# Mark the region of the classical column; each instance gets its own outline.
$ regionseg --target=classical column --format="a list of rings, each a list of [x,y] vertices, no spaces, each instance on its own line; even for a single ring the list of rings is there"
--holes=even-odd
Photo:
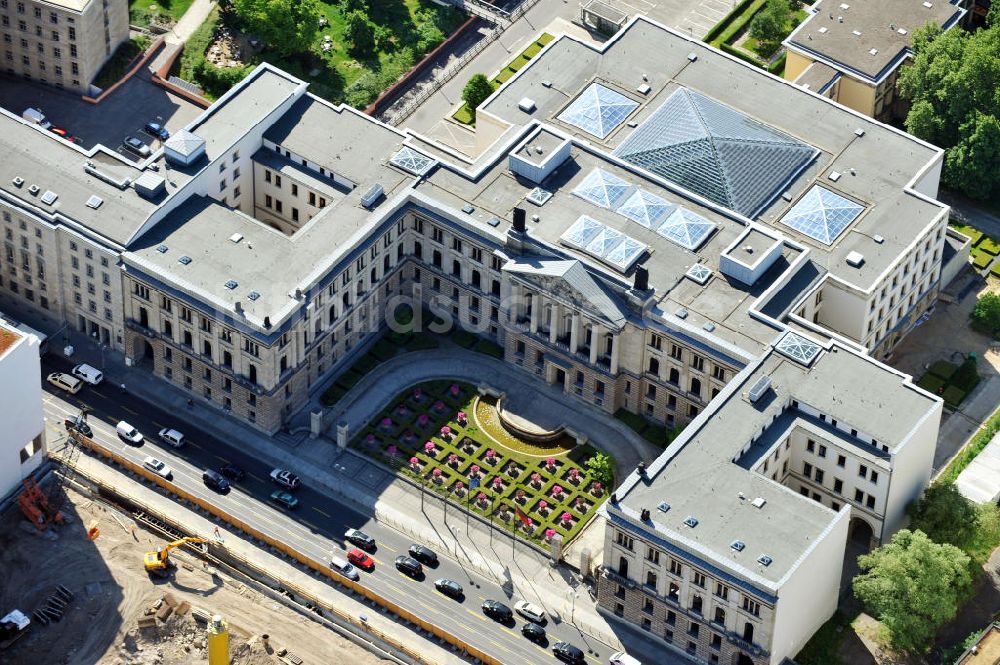
[[[560,307],[558,303],[553,301],[550,308],[550,325],[549,338],[550,344],[555,345],[559,333],[560,323]]]
[[[617,333],[612,335],[612,344],[610,366],[610,371],[612,375],[617,374],[619,362],[620,342],[620,334]]]
[[[580,331],[580,317],[579,313],[574,311],[572,315],[570,334],[570,353],[575,354],[578,348]]]
[[[534,334],[538,332],[540,313],[542,307],[541,298],[539,293],[533,293],[531,296],[530,332]]]
[[[593,366],[597,364],[599,349],[601,342],[601,326],[597,324],[592,324],[591,329],[590,362]]]

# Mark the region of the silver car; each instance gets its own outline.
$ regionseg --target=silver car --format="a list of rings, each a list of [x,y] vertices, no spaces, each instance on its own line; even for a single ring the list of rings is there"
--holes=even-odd
[[[170,479],[172,476],[172,469],[159,459],[148,455],[143,461],[143,467],[155,473],[165,479]]]

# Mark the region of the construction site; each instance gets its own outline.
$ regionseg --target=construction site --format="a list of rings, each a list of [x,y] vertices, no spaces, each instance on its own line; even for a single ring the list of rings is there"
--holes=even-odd
[[[0,615],[6,622],[0,635],[0,662],[11,665],[34,664],[182,665],[221,662],[243,665],[346,663],[361,665],[387,662],[315,620],[305,608],[294,609],[263,587],[199,554],[200,543],[177,541],[108,502],[67,485],[50,490],[28,486],[23,494],[29,506],[14,506],[0,517]]]

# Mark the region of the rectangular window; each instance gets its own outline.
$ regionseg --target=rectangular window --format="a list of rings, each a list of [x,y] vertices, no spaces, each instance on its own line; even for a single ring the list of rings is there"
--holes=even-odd
[[[860,465],[859,468],[858,475],[859,477],[866,478],[868,469],[865,465]]]
[[[834,493],[838,494],[842,494],[843,485],[843,481],[840,479],[835,479],[834,482],[833,489]]]
[[[860,504],[864,501],[864,492],[858,489],[856,489],[854,497],[854,501]]]

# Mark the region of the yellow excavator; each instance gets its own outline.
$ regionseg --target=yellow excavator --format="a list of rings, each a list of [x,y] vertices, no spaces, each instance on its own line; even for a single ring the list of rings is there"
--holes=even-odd
[[[173,565],[169,558],[169,554],[172,550],[185,544],[198,544],[207,542],[205,539],[193,537],[184,537],[168,544],[161,548],[157,551],[149,552],[144,555],[144,564],[145,570],[149,573],[160,577],[164,577],[168,575],[170,569]]]

